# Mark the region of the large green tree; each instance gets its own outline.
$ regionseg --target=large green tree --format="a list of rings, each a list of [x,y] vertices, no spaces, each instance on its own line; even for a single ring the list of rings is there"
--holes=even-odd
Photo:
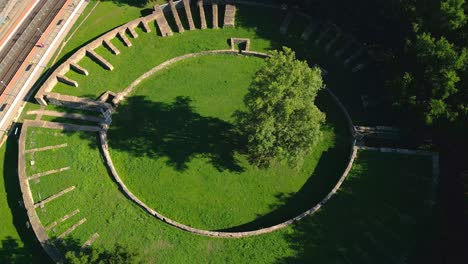
[[[442,0],[440,6],[440,10],[442,14],[441,16],[443,24],[446,28],[453,30],[458,29],[464,26],[467,21],[467,17],[464,11],[465,0]]]
[[[320,126],[325,121],[325,115],[318,109],[314,103],[315,98],[319,90],[323,87],[323,83],[320,69],[316,67],[310,68],[306,62],[297,60],[293,51],[284,46],[282,51],[274,51],[266,61],[266,65],[258,71],[245,98],[246,111],[238,114],[238,123],[248,139],[248,152],[251,162],[259,166],[267,166],[274,160],[287,160],[292,163],[297,163],[308,153],[321,135]]]
[[[414,106],[416,106],[423,112],[426,123],[431,124],[436,120],[446,120],[453,122],[462,117],[466,116],[468,107],[466,101],[464,88],[460,83],[460,76],[463,72],[468,59],[468,54],[466,48],[458,49],[443,37],[437,39],[433,37],[428,33],[419,33],[412,45],[415,55],[417,66],[412,72],[406,72],[403,76],[401,86],[400,100]]]

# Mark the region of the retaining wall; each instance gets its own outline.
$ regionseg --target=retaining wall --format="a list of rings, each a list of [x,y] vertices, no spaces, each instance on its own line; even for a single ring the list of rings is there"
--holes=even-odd
[[[83,130],[96,132],[100,130],[100,127],[86,126],[74,125],[43,121],[24,120],[23,123],[19,139],[18,160],[18,175],[24,206],[26,210],[30,224],[39,242],[47,254],[51,257],[54,262],[63,262],[63,256],[59,251],[50,241],[46,231],[43,226],[36,212],[33,198],[29,184],[29,180],[26,174],[26,162],[25,158],[27,129],[30,127],[43,127],[71,131]]]
[[[282,223],[269,227],[251,231],[239,232],[223,232],[204,230],[191,227],[173,220],[159,213],[147,205],[131,192],[121,179],[114,165],[108,149],[107,132],[108,126],[104,126],[103,130],[100,133],[100,143],[102,151],[104,155],[105,163],[122,192],[131,200],[147,212],[162,221],[180,229],[191,233],[205,236],[227,238],[237,238],[253,236],[272,232],[276,230],[284,228],[300,220],[305,217],[314,213],[318,210],[336,193],[343,183],[352,167],[354,161],[357,154],[356,142],[354,138],[354,126],[350,117],[347,111],[335,95],[327,89],[327,90],[334,100],[340,107],[346,117],[351,134],[351,146],[348,164],[345,170],[337,183],[331,191],[318,203],[315,206],[299,215]],[[116,106],[143,80],[177,62],[187,59],[206,55],[223,54],[240,54],[236,51],[230,50],[214,50],[188,54],[177,57],[167,61],[159,65],[145,73],[136,80],[115,98],[113,102]],[[243,56],[254,56],[266,58],[270,55],[261,52],[242,52]]]

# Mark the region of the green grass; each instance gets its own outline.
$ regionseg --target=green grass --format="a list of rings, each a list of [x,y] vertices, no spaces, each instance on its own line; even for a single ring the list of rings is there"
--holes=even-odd
[[[38,243],[32,230],[27,228],[26,225],[28,218],[24,209],[19,202],[22,198],[19,186],[18,177],[16,172],[17,156],[17,148],[16,139],[13,135],[0,149],[0,172],[2,176],[0,179],[0,263],[49,263],[49,260]]]
[[[106,91],[109,90],[116,92],[121,91],[142,74],[157,65],[171,58],[190,53],[206,50],[225,49],[230,49],[226,41],[232,36],[252,38],[252,50],[264,51],[272,47],[270,41],[260,37],[256,31],[248,28],[241,28],[217,30],[208,29],[203,31],[198,30],[190,31],[170,37],[163,38],[156,35],[154,24],[149,24],[153,31],[150,33],[146,33],[139,29],[135,29],[140,36],[136,39],[129,38],[134,46],[129,48],[125,47],[121,41],[115,38],[112,42],[122,53],[119,55],[113,55],[105,47],[100,47],[96,51],[110,62],[116,68],[111,72],[106,70],[86,56],[78,63],[89,71],[89,76],[85,76],[72,71],[69,72],[65,75],[79,82],[79,87],[77,88],[60,83],[55,86],[54,91],[61,93],[92,98],[96,98]],[[269,28],[279,23],[272,17],[265,20],[262,24]],[[251,15],[252,10],[245,10],[246,15]],[[128,63],[131,61],[135,61],[138,57],[138,63]]]
[[[217,239],[188,234],[154,219],[127,199],[113,182],[102,163],[99,151],[94,144],[96,137],[89,133],[64,133],[60,135],[55,131],[40,128],[35,134],[35,141],[43,143],[54,143],[65,138],[73,152],[66,154],[59,152],[50,152],[50,159],[69,161],[72,169],[67,175],[47,175],[35,188],[52,191],[75,185],[77,189],[46,205],[44,209],[36,210],[45,225],[79,208],[81,212],[50,231],[49,236],[56,236],[84,217],[88,219],[68,237],[83,244],[95,231],[101,235],[93,246],[110,249],[116,243],[120,243],[129,251],[137,254],[137,259],[143,262],[182,263],[227,263],[284,263],[297,262],[301,263],[315,261],[319,263],[394,263],[405,258],[412,259],[422,256],[418,250],[424,243],[430,209],[425,202],[431,195],[431,161],[428,157],[362,152],[358,156],[355,166],[338,194],[316,214],[289,228],[266,235],[242,239]]]
[[[150,23],[152,33],[144,33],[140,28],[136,30],[140,36],[136,39],[129,38],[134,46],[126,48],[118,38],[111,41],[123,52],[119,55],[113,55],[103,47],[99,48],[98,52],[114,65],[115,70],[111,72],[106,70],[88,58],[84,58],[79,64],[89,70],[91,76],[84,76],[72,71],[65,75],[79,82],[80,87],[76,88],[60,83],[55,87],[54,91],[66,94],[95,98],[108,90],[117,92],[122,90],[136,78],[149,69],[170,58],[192,52],[213,49],[228,49],[227,39],[231,37],[243,37],[250,38],[252,42],[252,49],[262,51],[279,48],[283,45],[289,46],[295,50],[299,58],[308,60],[310,64],[319,64],[330,73],[326,78],[327,85],[342,98],[344,104],[348,107],[355,122],[359,124],[393,124],[392,119],[387,117],[388,109],[381,109],[383,103],[374,88],[382,85],[378,83],[378,76],[370,64],[364,72],[352,73],[350,67],[344,67],[343,62],[349,54],[339,58],[333,57],[334,52],[345,44],[343,40],[338,41],[328,54],[323,49],[332,36],[328,34],[319,45],[314,45],[314,38],[318,36],[319,32],[315,33],[307,43],[298,39],[308,23],[307,19],[297,16],[291,23],[287,35],[283,36],[278,33],[282,18],[286,14],[280,10],[266,9],[239,5],[236,20],[236,28],[217,30],[212,29],[187,31],[182,34],[176,33],[171,37],[162,38],[156,35],[155,25]],[[66,44],[63,55],[68,54],[90,40],[116,27],[140,16],[144,9],[131,7],[125,5],[118,8],[111,2],[101,2],[92,14],[83,24],[72,39]],[[373,105],[366,109],[361,106],[361,95],[371,95]],[[195,24],[199,25],[198,16],[194,14]],[[183,12],[179,12],[183,22],[185,17]],[[134,60],[138,57],[138,63],[127,63]]]
[[[271,234],[245,239],[213,239],[188,234],[164,224],[148,215],[123,196],[108,174],[96,145],[96,135],[87,133],[64,133],[54,130],[31,128],[28,132],[27,148],[69,143],[68,151],[54,151],[37,156],[36,171],[67,163],[71,171],[43,177],[38,183],[31,183],[36,200],[39,192],[43,197],[75,184],[77,189],[37,210],[45,225],[79,208],[81,212],[49,232],[53,238],[84,217],[89,220],[68,236],[81,244],[97,231],[100,235],[94,246],[110,249],[116,243],[120,243],[145,263],[292,263],[391,263],[400,262],[427,263],[431,255],[425,248],[432,218],[426,200],[432,198],[430,182],[430,158],[369,152],[360,153],[350,176],[337,195],[315,215],[291,227]],[[359,124],[391,124],[380,107],[362,108],[360,95],[380,93],[376,75],[370,64],[366,70],[356,75],[342,65],[344,59],[325,54],[323,47],[314,45],[313,41],[303,42],[297,38],[305,26],[302,20],[293,20],[288,36],[280,36],[278,32],[284,13],[267,9],[239,6],[235,29],[199,30],[177,34],[169,38],[156,37],[154,27],[152,33],[144,33],[138,29],[139,39],[131,39],[134,46],[127,49],[118,39],[112,41],[123,53],[117,57],[102,48],[97,50],[117,68],[109,73],[92,61],[84,59],[80,64],[90,70],[91,76],[85,77],[70,72],[66,75],[80,82],[79,88],[60,85],[55,88],[69,94],[95,98],[106,90],[119,91],[144,72],[168,58],[205,49],[229,48],[225,40],[231,37],[249,37],[252,41],[252,49],[263,51],[287,45],[296,50],[298,57],[320,65],[329,71],[326,81],[328,87],[337,94],[349,110],[354,121]],[[12,138],[0,150],[1,170],[0,185],[0,263],[47,263],[47,257],[37,243],[31,230],[26,228],[27,215],[17,202],[21,199],[16,171],[17,157],[16,138]],[[109,30],[140,16],[145,8],[137,8],[113,2],[101,2],[68,43],[60,55],[62,59],[86,43]],[[278,222],[284,216],[291,215],[321,199],[337,180],[332,177],[327,178],[311,176],[296,194],[278,196],[273,211],[236,229],[243,230]],[[335,146],[323,153],[315,169],[317,175],[328,172],[335,177],[342,169],[334,158],[345,152],[340,137],[335,137]],[[335,103],[328,97],[323,95],[318,98],[319,106],[326,112],[328,120],[338,120],[331,129],[336,133],[346,130],[340,112],[332,109]],[[220,118],[228,116],[229,110],[218,109]],[[168,97],[162,99],[166,104],[175,102]],[[204,117],[202,106],[198,106],[197,113]],[[37,105],[27,104],[27,109],[36,109]],[[22,118],[34,118],[23,113]]]
[[[228,55],[216,55],[189,59],[172,66],[139,85],[132,96],[118,109],[109,132],[109,144],[115,165],[125,183],[141,199],[164,215],[191,226],[206,229],[221,229],[230,228],[252,222],[276,209],[285,206],[277,199],[294,195],[310,180],[323,179],[333,182],[341,172],[334,172],[332,167],[327,171],[321,171],[318,175],[312,174],[320,161],[326,163],[322,156],[324,152],[331,151],[335,144],[335,133],[331,127],[332,123],[324,129],[324,136],[316,145],[313,152],[305,158],[304,163],[293,169],[283,162],[278,162],[267,169],[259,169],[249,164],[244,153],[244,139],[237,134],[232,116],[236,110],[244,109],[243,100],[254,74],[264,63],[263,59]],[[305,199],[288,210],[289,214],[284,215],[278,214],[277,218],[261,224],[272,225],[298,214],[308,206],[312,207],[313,203]],[[333,158],[339,168],[344,168],[347,158],[346,135],[341,135],[344,146],[336,146],[344,151]],[[311,193],[322,192],[323,185],[312,186]]]

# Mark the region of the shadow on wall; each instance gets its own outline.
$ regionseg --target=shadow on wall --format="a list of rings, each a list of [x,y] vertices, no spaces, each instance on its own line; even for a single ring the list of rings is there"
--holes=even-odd
[[[194,111],[191,105],[191,99],[187,97],[177,97],[173,103],[155,102],[148,100],[143,96],[134,96],[129,98],[117,109],[117,113],[113,115],[113,122],[109,130],[109,146],[113,149],[129,153],[133,156],[138,157],[144,156],[152,158],[168,157],[167,164],[177,170],[182,171],[187,168],[187,164],[193,158],[200,157],[208,158],[214,167],[221,171],[226,170],[242,173],[243,169],[238,163],[234,154],[244,152],[245,141],[233,125],[218,118],[202,116]]]
[[[28,217],[25,209],[21,206],[22,196],[20,189],[17,171],[18,158],[18,150],[17,139],[13,134],[5,143],[6,150],[5,157],[3,161],[3,172],[4,182],[8,205],[9,208],[12,212],[13,218],[13,223],[19,235],[21,240],[24,245],[20,246],[15,238],[11,237],[7,237],[1,241],[0,248],[0,263],[51,263],[51,261],[42,249],[35,236],[31,228],[27,228]],[[4,220],[0,214],[0,222],[3,225]],[[9,209],[1,209],[5,210]]]
[[[290,245],[290,249],[296,253],[291,256],[280,259],[277,263],[308,263],[312,261],[316,263],[433,263],[431,253],[427,251],[427,246],[431,232],[431,221],[428,221],[430,214],[424,204],[425,197],[421,197],[426,187],[422,187],[420,177],[424,174],[416,168],[403,167],[395,168],[392,164],[399,158],[391,155],[383,156],[370,152],[360,152],[356,163],[351,173],[341,189],[324,207],[311,217],[307,217],[293,226],[293,231],[284,235]]]

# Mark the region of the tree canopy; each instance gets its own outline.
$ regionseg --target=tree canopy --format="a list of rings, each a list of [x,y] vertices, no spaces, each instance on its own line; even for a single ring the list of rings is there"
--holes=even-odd
[[[244,100],[247,110],[237,115],[239,125],[248,139],[248,152],[251,162],[259,166],[268,166],[274,159],[285,159],[292,163],[297,163],[307,154],[321,135],[320,127],[325,119],[325,114],[320,111],[313,102],[319,90],[324,87],[320,69],[316,67],[310,68],[306,62],[297,60],[293,51],[285,47],[280,51],[273,51],[270,58],[266,59],[266,65],[258,71]]]

